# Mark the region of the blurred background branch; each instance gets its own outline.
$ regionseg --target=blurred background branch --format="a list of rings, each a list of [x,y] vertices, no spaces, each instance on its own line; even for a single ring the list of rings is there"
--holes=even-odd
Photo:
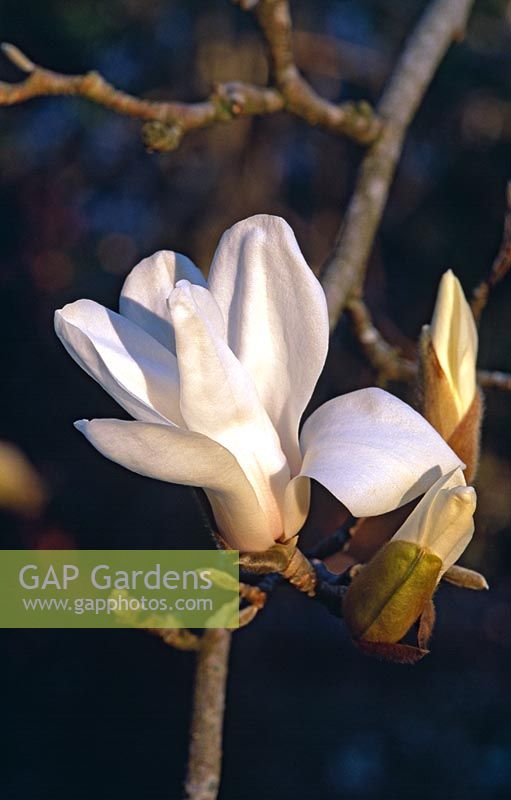
[[[127,94],[115,88],[97,72],[90,72],[84,75],[63,75],[35,65],[15,45],[4,43],[2,49],[5,55],[29,77],[17,84],[0,83],[0,105],[14,105],[38,96],[61,95],[73,95],[85,98],[120,114],[152,122],[151,126],[144,128],[144,136],[147,146],[155,150],[172,150],[178,147],[184,134],[189,131],[210,125],[219,121],[226,121],[243,114],[266,114],[283,109],[283,99],[273,90],[237,83],[218,85],[207,101],[192,104],[150,101]]]
[[[391,346],[385,339],[379,330],[375,327],[366,304],[360,297],[349,301],[346,308],[351,318],[355,335],[366,358],[377,374],[378,381],[385,383],[387,381],[397,381],[408,382],[413,381],[417,375],[417,363],[401,356],[398,348]],[[478,370],[478,380],[481,387],[511,391],[511,375],[500,371]]]
[[[286,110],[304,119],[311,125],[320,125],[333,132],[346,135],[361,143],[370,143],[377,138],[381,130],[381,122],[375,117],[371,108],[367,102],[335,104],[327,101],[318,95],[300,73],[295,62],[293,43],[293,32],[289,0],[237,0],[242,8],[253,10],[262,30],[270,56],[271,66],[275,84],[283,99]]]
[[[400,349],[389,344],[374,323],[369,309],[362,295],[362,290],[359,286],[355,295],[346,301],[346,309],[350,318],[354,334],[365,357],[376,373],[379,382],[396,381],[409,382],[417,377],[418,366],[416,361],[402,356]],[[506,208],[503,238],[499,251],[491,267],[488,278],[484,279],[474,290],[472,300],[472,310],[477,322],[486,304],[491,291],[505,276],[511,268],[511,184],[508,184],[506,194]],[[478,370],[478,379],[482,387],[511,391],[511,375],[500,371]]]
[[[369,257],[386,203],[390,187],[401,152],[408,127],[446,51],[453,41],[462,36],[474,0],[435,0],[428,7],[406,45],[377,107],[377,112],[383,121],[383,133],[369,150],[361,166],[353,195],[344,217],[336,244],[323,269],[322,281],[328,303],[331,331],[335,328],[350,296],[362,287]]]
[[[486,304],[491,291],[507,274],[511,268],[511,182],[507,183],[506,202],[506,211],[503,236],[500,248],[494,261],[487,277],[474,289],[471,304],[472,311],[477,322],[478,322]]]
[[[367,144],[375,140],[380,133],[381,125],[367,102],[336,104],[330,103],[319,96],[298,72],[293,57],[291,20],[288,0],[260,0],[256,3],[240,1],[240,5],[246,9],[254,7],[267,43],[275,76],[276,87],[260,87],[239,82],[217,84],[207,101],[191,104],[146,100],[128,94],[112,86],[96,71],[74,76],[57,73],[34,64],[20,49],[9,43],[2,43],[2,49],[7,58],[29,76],[19,84],[0,83],[0,105],[14,105],[38,96],[59,95],[73,95],[85,98],[120,114],[144,120],[143,137],[149,150],[170,151],[178,148],[184,134],[192,130],[244,116],[270,114],[284,109],[304,119],[311,125],[319,125],[336,133],[345,135],[360,143]]]

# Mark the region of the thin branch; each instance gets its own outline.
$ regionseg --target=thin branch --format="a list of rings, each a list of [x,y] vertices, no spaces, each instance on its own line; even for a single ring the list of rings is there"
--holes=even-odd
[[[477,374],[478,376],[478,381],[481,386],[485,388],[489,388],[498,389],[506,391],[511,391],[511,374],[498,371],[479,370]]]
[[[410,382],[416,378],[418,370],[417,363],[402,357],[397,349],[388,343],[380,332],[375,326],[368,308],[360,297],[349,301],[346,307],[350,315],[354,333],[368,362],[382,379]],[[481,387],[506,391],[511,391],[511,374],[500,371],[478,370],[477,375],[478,382]]]
[[[177,649],[185,651],[193,651],[199,650],[201,641],[198,636],[187,629],[153,628],[147,628],[146,630],[155,636],[162,639],[164,643]]]
[[[507,184],[506,207],[503,236],[500,248],[487,277],[474,289],[471,302],[471,306],[474,317],[477,323],[479,321],[481,314],[487,302],[490,292],[505,276],[511,268],[511,181]]]
[[[188,772],[185,784],[187,800],[216,800],[219,790],[222,756],[222,736],[228,666],[231,638],[230,631],[223,629],[211,629],[206,631],[202,638],[197,661],[188,768]]]
[[[79,96],[120,114],[145,121],[142,134],[147,145],[151,150],[168,151],[176,149],[187,132],[219,122],[227,122],[240,117],[270,114],[289,108],[285,97],[278,89],[237,82],[218,84],[207,100],[190,104],[175,102],[146,100],[126,93],[114,87],[95,71],[80,75],[66,75],[49,70],[35,64],[14,45],[4,43],[1,48],[6,57],[29,77],[17,84],[0,82],[0,106],[10,106],[41,96]],[[361,142],[373,141],[381,129],[369,105],[348,103],[337,107],[312,94],[310,101],[293,112],[306,118],[312,124],[318,124],[338,133],[343,133]],[[319,108],[324,104],[323,113],[319,114],[314,108]]]
[[[371,365],[383,379],[406,381],[415,377],[417,369],[415,363],[403,358],[400,354],[399,350],[388,343],[373,323],[369,310],[361,297],[357,297],[348,301],[346,308],[350,316],[354,333],[366,358]]]
[[[353,197],[347,210],[335,247],[324,267],[322,280],[328,303],[331,329],[335,328],[348,300],[363,284],[368,260],[382,215],[408,127],[440,62],[452,41],[459,37],[464,28],[473,0],[434,0],[422,17],[404,50],[377,108],[377,113],[384,121],[383,133],[371,147],[363,160]]]
[[[34,64],[17,48],[10,44],[2,44],[2,50],[9,60],[29,76],[23,81],[16,84],[0,82],[0,105],[8,106],[20,103],[35,97],[55,95],[80,96],[118,113],[145,121],[144,136],[149,147],[156,150],[171,150],[177,148],[184,134],[189,131],[211,125],[216,122],[224,122],[242,116],[272,113],[281,110],[284,106],[283,98],[275,90],[236,82],[217,85],[214,91],[206,101],[188,104],[174,102],[145,100],[118,90],[95,71],[76,76],[57,73]]]
[[[293,49],[293,29],[288,0],[259,0],[255,3],[251,0],[238,0],[241,6],[247,10],[253,9],[262,30],[269,51],[274,81],[284,100],[286,110],[303,119],[313,126],[319,125],[333,132],[346,135],[363,144],[372,143],[381,132],[381,123],[367,102],[334,104],[319,96],[301,74],[296,66]]]

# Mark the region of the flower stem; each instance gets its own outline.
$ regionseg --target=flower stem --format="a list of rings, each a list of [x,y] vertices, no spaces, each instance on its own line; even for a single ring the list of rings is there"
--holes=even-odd
[[[223,629],[212,629],[206,631],[202,638],[197,661],[193,712],[190,736],[190,745],[187,777],[185,784],[185,800],[215,800],[218,795],[222,757],[222,736],[229,654],[231,641],[231,631]]]

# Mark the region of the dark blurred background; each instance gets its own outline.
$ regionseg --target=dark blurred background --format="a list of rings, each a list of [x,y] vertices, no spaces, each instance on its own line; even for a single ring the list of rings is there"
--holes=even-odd
[[[238,219],[259,212],[282,214],[292,225],[305,255],[316,271],[329,251],[351,192],[362,149],[287,116],[242,120],[189,135],[176,153],[160,156],[145,153],[138,123],[77,99],[45,98],[0,111],[0,313],[2,364],[0,438],[19,446],[39,473],[49,500],[45,510],[31,519],[4,510],[0,517],[2,547],[162,548],[210,546],[189,491],[135,476],[100,457],[71,426],[78,417],[124,416],[106,394],[73,364],[53,334],[52,311],[70,301],[87,296],[115,309],[123,278],[137,261],[161,247],[186,252],[206,271],[220,233]],[[235,635],[227,710],[222,800],[428,798],[439,800],[511,797],[511,600],[510,395],[488,391],[476,537],[463,562],[486,572],[492,588],[483,595],[441,588],[432,654],[415,668],[380,664],[357,653],[340,623],[298,593],[284,589],[249,628]],[[9,800],[179,799],[185,766],[194,656],[174,651],[139,631],[3,631],[2,725],[4,762],[0,778],[0,796]],[[479,0],[464,42],[450,50],[411,128],[369,270],[366,296],[381,329],[410,355],[421,325],[429,319],[440,274],[451,266],[469,292],[489,267],[501,240],[511,135],[511,4],[502,0]],[[189,100],[204,98],[214,81],[240,79],[264,84],[268,76],[264,50],[252,18],[225,1],[129,0],[0,0],[0,38],[18,44],[36,63],[68,73],[96,69],[117,86],[143,96]],[[363,97],[376,102],[406,36],[425,4],[410,0],[301,0],[294,3],[297,61],[313,85],[331,101]],[[373,380],[346,325],[341,323],[314,403]],[[511,370],[510,279],[496,290],[482,321],[480,366]],[[17,81],[22,75],[3,58],[0,79]]]

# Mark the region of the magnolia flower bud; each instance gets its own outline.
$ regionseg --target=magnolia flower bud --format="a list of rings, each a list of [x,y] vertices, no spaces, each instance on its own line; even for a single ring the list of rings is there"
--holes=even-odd
[[[393,537],[391,541],[408,541],[426,548],[439,557],[443,563],[441,575],[455,563],[469,544],[474,531],[473,515],[476,507],[476,493],[473,487],[466,486],[462,471],[458,468],[447,475],[440,478],[425,495]]]
[[[473,401],[476,390],[476,379],[475,368],[478,344],[478,337],[473,315],[465,297],[459,281],[450,269],[442,276],[431,325],[431,339],[442,369],[448,381],[459,419],[465,415]]]
[[[440,558],[419,545],[403,541],[391,541],[384,546],[371,561],[355,577],[344,599],[343,608],[344,619],[354,639],[375,642],[395,643],[401,639],[418,618],[434,592],[442,566]]]
[[[470,541],[474,529],[473,518],[476,502],[475,489],[466,486],[460,468],[439,479],[424,496],[394,536],[355,577],[344,599],[343,611],[346,622],[354,639],[369,642],[395,643],[399,641],[425,610],[441,577],[459,557]]]
[[[481,396],[476,384],[476,362],[478,343],[477,331],[472,313],[459,282],[451,270],[442,275],[431,326],[424,326],[421,341],[421,368],[423,403],[423,414],[455,451],[466,465],[466,476],[469,481],[473,478],[478,462],[481,415]]]

